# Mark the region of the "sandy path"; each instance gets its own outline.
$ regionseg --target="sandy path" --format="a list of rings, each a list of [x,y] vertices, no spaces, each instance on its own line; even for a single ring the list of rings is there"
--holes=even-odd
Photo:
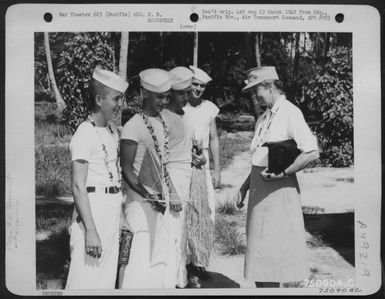
[[[316,206],[323,209],[325,213],[343,213],[354,210],[354,184],[348,182],[354,178],[354,168],[327,168],[317,167],[310,169],[306,169],[298,173],[297,176],[301,190],[301,198],[303,206]],[[217,205],[223,202],[231,199],[247,177],[251,170],[249,152],[244,152],[234,157],[232,163],[226,169],[221,172],[222,184],[222,190],[216,190],[216,199]]]

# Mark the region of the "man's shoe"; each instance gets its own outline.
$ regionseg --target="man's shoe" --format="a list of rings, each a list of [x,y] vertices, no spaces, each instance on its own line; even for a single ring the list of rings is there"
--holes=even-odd
[[[193,276],[198,276],[199,278],[199,267],[196,266],[191,263],[186,266],[188,275],[188,277]]]
[[[201,283],[200,285],[199,278],[196,276],[192,276],[188,277],[188,283],[186,287],[184,288],[201,288]]]
[[[203,267],[200,267],[199,270],[199,278],[204,281],[208,281],[212,280],[212,277],[210,273],[206,271],[207,270]]]

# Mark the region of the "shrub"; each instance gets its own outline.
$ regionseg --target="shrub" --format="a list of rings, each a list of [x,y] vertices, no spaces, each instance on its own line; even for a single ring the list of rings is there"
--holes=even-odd
[[[56,197],[70,194],[71,190],[71,177],[70,162],[71,160],[69,147],[69,143],[71,136],[69,127],[61,124],[50,124],[46,122],[36,122],[35,127],[35,179],[36,195],[42,195],[48,198],[56,198]]]
[[[71,190],[70,160],[70,152],[68,146],[57,145],[50,145],[46,146],[35,146],[35,155],[36,173],[35,177],[36,183],[36,195],[42,195],[48,198],[56,198],[56,197],[70,194]]]
[[[88,103],[89,99],[88,90],[88,84],[91,78],[93,70],[96,66],[111,70],[113,69],[113,48],[108,44],[110,37],[110,33],[100,32],[93,33],[76,33],[71,42],[67,43],[60,57],[57,70],[58,78],[58,83],[61,93],[66,104],[66,108],[63,112],[63,121],[75,131],[78,126],[84,120],[88,113]]]
[[[311,80],[306,88],[306,95],[309,101],[312,109],[318,112],[318,116],[321,121],[319,125],[313,128],[317,135],[321,151],[321,158],[327,166],[342,167],[353,165],[353,122],[352,67],[352,56],[351,49],[340,47],[335,49],[330,50],[328,54],[328,61],[323,69],[318,68],[319,75],[315,79]]]
[[[328,245],[325,241],[321,234],[314,234],[316,235],[311,235],[311,237],[310,238],[306,240],[307,246],[307,247],[312,249],[323,248],[327,247]]]
[[[70,236],[67,228],[62,227],[64,228],[56,233],[52,233],[48,239],[36,242],[36,250],[39,254],[36,255],[36,269],[37,277],[38,281],[44,280],[43,277],[46,279],[66,279],[68,272],[68,266],[70,258]]]
[[[235,221],[229,222],[222,217],[218,216],[215,223],[215,242],[219,245],[221,253],[225,255],[236,255],[245,252],[245,244],[238,230],[238,226]]]
[[[233,215],[236,214],[237,211],[235,206],[231,201],[227,200],[228,201],[223,202],[218,205],[216,209],[218,213],[223,214],[229,215]]]

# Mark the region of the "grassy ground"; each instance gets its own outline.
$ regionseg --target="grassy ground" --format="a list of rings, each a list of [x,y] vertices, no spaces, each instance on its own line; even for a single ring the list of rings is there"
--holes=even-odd
[[[54,199],[61,196],[67,196],[71,195],[70,186],[71,182],[70,169],[70,156],[69,145],[72,135],[70,129],[64,125],[45,120],[40,119],[35,121],[35,154],[36,176],[36,195],[50,199]],[[219,137],[221,156],[221,168],[224,169],[229,165],[235,155],[243,151],[247,151],[250,143],[250,133],[228,133],[222,130]]]
[[[227,168],[232,161],[234,156],[235,156],[242,152],[248,151],[252,137],[253,136],[251,132],[245,132],[229,133],[225,131],[221,131],[217,134],[219,135],[220,151],[220,157],[221,169]],[[213,169],[213,164],[211,158],[210,168]]]
[[[39,288],[46,288],[44,281],[57,278],[65,278],[68,270],[69,256],[69,236],[68,229],[73,208],[73,204],[68,204],[44,200],[36,206],[36,231],[37,261],[37,279]],[[35,134],[36,147],[35,151],[36,159],[36,195],[41,195],[48,199],[53,199],[70,194],[70,159],[69,144],[72,133],[64,126],[43,120],[36,121]],[[222,156],[221,162],[223,168],[228,166],[235,155],[248,149],[250,138],[249,133],[229,133],[222,131],[219,137]],[[232,232],[237,229],[230,224],[219,219],[217,226],[222,224],[229,228],[221,235],[217,234],[218,250],[223,250],[224,254],[238,254],[239,244],[245,241]],[[236,241],[231,250],[220,244],[227,237],[227,244],[235,237]],[[232,213],[224,210],[227,214]],[[229,205],[229,209],[233,208]]]
[[[310,267],[312,278],[321,279],[333,279],[340,278],[344,279],[354,272],[351,267],[354,263],[353,214],[352,210],[345,210],[350,204],[343,205],[354,180],[351,169],[339,171],[329,168],[318,168],[304,171],[299,177],[300,182],[309,187],[302,189],[302,197],[305,204],[303,209],[307,232],[307,243],[311,257]],[[247,154],[237,155],[243,152],[247,152],[252,136],[250,132],[229,133],[222,131],[220,135],[221,161],[224,170],[222,178],[224,185],[218,196],[223,196],[217,202],[217,212],[215,228],[215,253],[209,271],[216,270],[216,275],[223,280],[219,285],[226,280],[233,287],[242,285],[243,257],[246,246],[245,228],[246,216],[245,211],[238,211],[229,200],[233,191],[245,178],[249,169],[249,162]],[[69,237],[68,230],[73,204],[48,203],[36,205],[37,288],[45,288],[47,279],[65,279],[68,270],[69,256]],[[69,193],[69,159],[68,144],[71,136],[65,127],[45,121],[36,124],[36,186],[37,194],[41,194],[50,199]],[[334,202],[339,202],[337,207],[345,213],[324,214],[335,209]],[[287,285],[287,287],[295,287],[298,285]],[[334,229],[339,226],[339,230]]]
[[[71,181],[70,172],[70,158],[69,143],[72,135],[68,127],[64,125],[42,121],[35,121],[35,158],[36,172],[35,176],[36,182],[36,194],[51,199],[53,199],[59,196],[69,195],[71,192],[70,185]]]

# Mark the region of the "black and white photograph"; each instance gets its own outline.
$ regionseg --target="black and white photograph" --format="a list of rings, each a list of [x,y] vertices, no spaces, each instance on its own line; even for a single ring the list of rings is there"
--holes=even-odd
[[[6,153],[6,265],[7,287],[14,294],[81,295],[352,295],[373,293],[381,280],[379,248],[380,240],[381,171],[379,27],[369,34],[367,28],[378,23],[374,8],[341,6],[249,5],[126,5],[51,5],[44,8],[33,5],[19,5],[9,10],[7,18]],[[15,20],[27,11],[31,14],[17,26]],[[16,78],[25,83],[23,89],[12,84]]]
[[[310,287],[317,282],[328,278],[354,287],[354,174],[352,60],[352,34],[323,32],[209,32],[189,33],[167,32],[40,32],[35,34],[35,132],[36,182],[36,288],[112,289],[117,288],[211,288]],[[120,211],[123,219],[119,225]]]

